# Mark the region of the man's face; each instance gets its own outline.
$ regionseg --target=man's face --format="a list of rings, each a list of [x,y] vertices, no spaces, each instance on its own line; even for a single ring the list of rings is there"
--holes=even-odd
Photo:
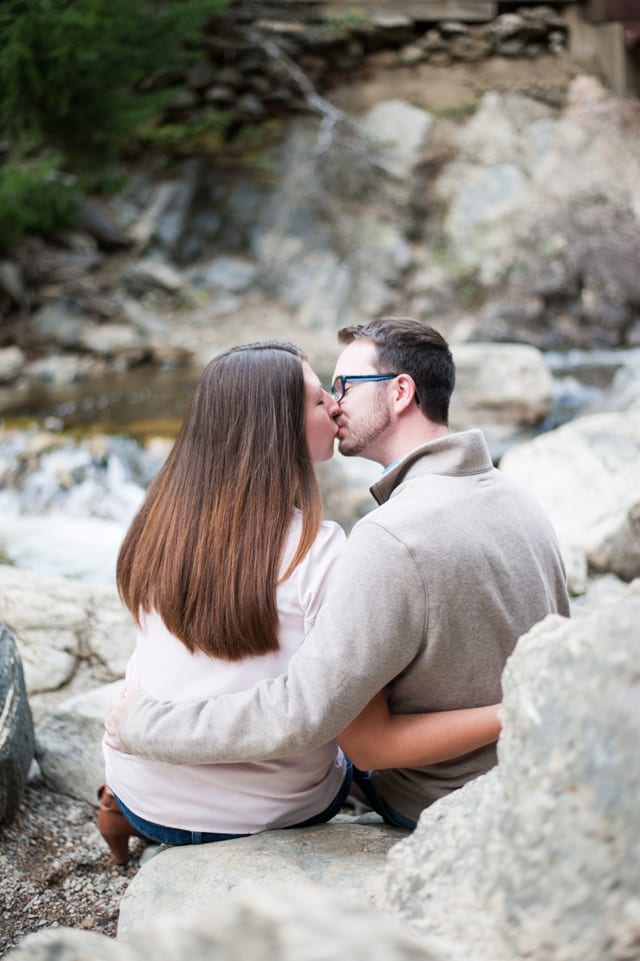
[[[387,398],[388,382],[354,381],[346,383],[346,394],[339,403],[339,411],[335,419],[338,426],[338,449],[344,456],[361,456],[384,464],[385,459],[383,451],[384,435],[391,421]],[[381,373],[377,368],[377,350],[370,340],[356,340],[348,345],[338,357],[333,377],[375,374]]]

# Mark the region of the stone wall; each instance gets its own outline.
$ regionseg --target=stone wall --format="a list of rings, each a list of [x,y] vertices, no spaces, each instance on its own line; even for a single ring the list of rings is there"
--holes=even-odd
[[[562,6],[523,6],[511,12],[505,12],[484,23],[471,23],[458,19],[427,19],[428,13],[408,15],[398,3],[393,14],[378,14],[374,8],[332,16],[330,11],[307,4],[285,3],[258,4],[258,17],[253,5],[235,3],[226,8],[210,25],[205,34],[204,57],[187,75],[186,85],[169,107],[170,117],[183,123],[207,114],[212,108],[231,111],[239,122],[253,122],[315,107],[312,92],[327,93],[335,84],[358,80],[374,71],[429,64],[446,67],[456,62],[473,63],[493,57],[528,58],[566,53],[568,34]],[[412,5],[428,9],[428,4]]]

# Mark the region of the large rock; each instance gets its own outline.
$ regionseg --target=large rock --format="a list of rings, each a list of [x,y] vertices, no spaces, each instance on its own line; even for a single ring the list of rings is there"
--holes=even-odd
[[[640,581],[633,582],[619,600],[575,621],[550,616],[521,638],[504,672],[503,732],[499,741],[499,766],[424,812],[414,835],[391,849],[387,877],[388,906],[423,934],[436,937],[449,958],[482,961],[518,961],[526,959],[581,961],[637,957],[640,904],[637,897],[640,856],[640,755],[637,748],[640,711]]]
[[[609,392],[605,401],[606,409],[612,411],[635,410],[640,412],[640,348],[621,354],[623,362],[614,375]]]
[[[490,92],[484,95],[476,112],[462,131],[459,139],[457,156],[445,168],[436,185],[437,196],[448,205],[445,228],[453,250],[464,263],[490,270],[492,258],[512,236],[520,219],[534,199],[533,177],[542,159],[555,140],[557,120],[552,109],[521,94],[501,94]]]
[[[5,384],[13,382],[21,373],[25,364],[26,356],[23,350],[19,346],[0,347],[0,384]]]
[[[121,682],[118,681],[67,700],[58,705],[50,716],[36,728],[36,756],[45,780],[54,790],[95,805],[97,788],[104,782],[104,765],[101,744],[104,731],[104,720],[109,706],[117,695]]]
[[[14,633],[23,662],[27,687],[36,723],[51,712],[57,704],[71,696],[124,676],[127,661],[135,644],[135,631],[132,618],[121,603],[115,589],[78,583],[62,577],[40,574],[0,565],[0,619],[9,625]]]
[[[399,182],[405,193],[399,198],[405,202],[409,199],[412,178],[423,159],[425,146],[432,130],[433,119],[429,113],[418,107],[402,100],[387,100],[374,106],[359,120],[359,129],[379,153],[380,160],[386,172]]]
[[[449,262],[462,264],[491,291],[491,300],[475,312],[471,325],[474,339],[531,343],[544,349],[637,346],[640,341],[640,325],[637,308],[640,286],[635,253],[640,243],[640,151],[636,134],[640,117],[639,104],[608,95],[596,78],[583,76],[572,81],[563,111],[557,111],[521,94],[486,93],[476,112],[458,134],[456,156],[444,166],[435,184],[435,196],[445,207],[443,224]]]
[[[527,487],[543,504],[558,534],[569,575],[569,586],[573,593],[580,594],[587,588],[587,565],[599,572],[610,572],[627,581],[640,575],[640,419],[635,410],[627,412],[599,414],[581,418],[508,451],[500,463],[501,469]]]
[[[454,345],[452,349],[456,367],[456,388],[452,398],[450,417],[452,429],[462,430],[478,426],[487,432],[492,448],[507,444],[524,428],[530,428],[541,422],[549,413],[553,394],[553,380],[543,354],[534,347],[522,344],[467,343]]]
[[[200,894],[194,886],[189,912],[180,914],[174,910],[143,926],[125,941],[116,941],[92,932],[61,928],[30,935],[6,957],[18,961],[143,961],[150,958],[161,961],[229,961],[240,959],[255,961],[360,961],[364,956],[371,961],[442,961],[442,957],[419,942],[399,925],[376,912],[368,905],[345,900],[340,893],[328,892],[316,887],[270,886],[239,892],[218,903],[202,900],[199,912],[193,908],[193,899]]]
[[[18,808],[33,755],[34,742],[32,720],[25,688],[21,662],[14,638],[6,626],[0,622],[0,823],[10,820]]]
[[[640,151],[636,138],[627,133],[637,122],[637,109],[607,94],[595,78],[577,77],[569,89],[566,108],[561,114],[529,97],[518,94],[488,92],[483,96],[479,108],[460,133],[456,158],[446,165],[436,185],[437,198],[446,203],[445,229],[453,252],[466,264],[477,268],[488,282],[495,280],[506,266],[517,274],[520,254],[514,247],[515,238],[525,238],[532,226],[559,208],[568,210],[585,197],[602,198],[605,211],[617,209],[635,211],[636,224],[640,200]],[[553,260],[557,236],[546,233],[547,264]]]
[[[407,227],[398,216],[398,206],[407,217],[409,203],[420,177],[419,172],[433,120],[427,112],[401,101],[379,104],[355,122],[337,114],[335,124],[318,130],[316,123],[300,122],[291,125],[286,142],[273,154],[272,162],[278,174],[278,184],[260,211],[250,241],[260,268],[264,285],[293,311],[300,328],[330,330],[390,310],[397,297],[397,288],[413,259],[405,236]]]
[[[335,822],[310,828],[270,831],[249,837],[218,843],[170,848],[162,851],[143,866],[128,888],[120,908],[118,936],[127,938],[144,923],[151,924],[168,912],[187,913],[194,905],[194,892],[197,892],[198,905],[210,905],[223,899],[237,889],[264,892],[277,884],[292,884],[301,891],[322,894],[323,888],[339,892],[342,900],[367,904],[378,902],[386,852],[407,833],[387,826],[378,820],[377,824],[359,824]]]

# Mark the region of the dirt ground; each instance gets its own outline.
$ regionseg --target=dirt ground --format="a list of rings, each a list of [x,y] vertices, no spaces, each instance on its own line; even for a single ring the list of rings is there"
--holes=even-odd
[[[136,840],[131,843],[133,855],[127,867],[117,867],[95,825],[97,808],[49,790],[38,776],[29,781],[17,817],[7,826],[0,828],[0,957],[30,933],[45,927],[60,926],[87,929],[115,937],[120,902],[128,884],[139,868],[143,842]]]
[[[342,110],[355,113],[363,111],[386,99],[402,99],[433,113],[453,117],[472,111],[482,95],[488,91],[522,93],[559,106],[563,103],[568,85],[575,77],[587,72],[586,66],[568,55],[546,55],[533,59],[517,59],[497,57],[471,64],[454,63],[445,67],[425,64],[388,70],[379,70],[361,82],[334,88],[328,95],[328,99]]]

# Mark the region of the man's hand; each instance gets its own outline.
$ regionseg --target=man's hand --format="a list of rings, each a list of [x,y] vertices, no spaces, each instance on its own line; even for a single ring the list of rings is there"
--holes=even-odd
[[[137,698],[145,693],[143,688],[132,679],[124,683],[117,697],[108,710],[105,722],[105,743],[113,749],[124,753],[128,753],[122,744],[119,737],[119,729],[129,707]]]

